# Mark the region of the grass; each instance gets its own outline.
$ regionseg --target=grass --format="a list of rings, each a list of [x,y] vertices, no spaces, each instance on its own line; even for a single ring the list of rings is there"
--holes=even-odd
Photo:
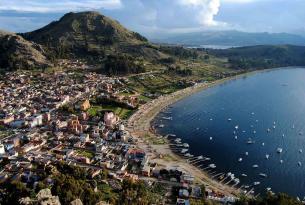
[[[131,116],[134,111],[132,110],[120,107],[113,106],[109,105],[97,105],[93,106],[87,111],[90,116],[96,116],[103,112],[107,111],[111,111],[121,118],[122,119],[126,119],[130,116]]]
[[[163,145],[167,143],[166,139],[162,138],[155,137],[151,136],[148,134],[147,133],[144,137],[144,139],[150,143],[150,144],[157,145]]]
[[[80,155],[84,157],[86,157],[90,159],[94,157],[94,153],[90,151],[84,150],[77,150],[76,152]]]

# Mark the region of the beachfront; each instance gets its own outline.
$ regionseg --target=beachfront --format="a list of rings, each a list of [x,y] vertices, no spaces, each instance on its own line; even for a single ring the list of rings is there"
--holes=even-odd
[[[173,153],[168,142],[164,144],[158,145],[153,144],[146,141],[143,136],[149,135],[155,138],[160,138],[153,130],[151,127],[151,123],[158,113],[168,106],[190,95],[207,88],[224,82],[233,78],[227,78],[210,83],[201,83],[194,86],[176,92],[166,96],[162,96],[140,107],[138,111],[133,115],[129,118],[127,127],[132,136],[136,137],[138,140],[138,146],[145,150],[151,157],[156,162],[160,165],[167,167],[178,167],[193,175],[198,183],[202,183],[208,188],[216,192],[222,193],[227,196],[237,196],[241,191],[237,189],[223,184],[213,179],[206,173],[199,168],[189,163],[184,159]]]

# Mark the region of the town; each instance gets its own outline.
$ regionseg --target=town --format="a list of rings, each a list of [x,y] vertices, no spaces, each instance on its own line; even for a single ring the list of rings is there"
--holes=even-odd
[[[103,75],[91,72],[82,72],[73,69],[69,72],[44,72],[22,71],[10,72],[3,76],[0,82],[0,163],[0,183],[12,180],[20,180],[24,183],[38,183],[40,179],[37,172],[59,163],[85,168],[93,180],[106,169],[110,178],[121,182],[125,179],[135,181],[142,180],[148,184],[159,183],[166,191],[166,196],[161,204],[174,197],[176,204],[190,204],[189,199],[202,199],[208,190],[202,190],[201,184],[196,183],[195,177],[184,170],[182,171],[174,167],[166,167],[159,165],[155,159],[138,145],[138,139],[132,136],[126,127],[128,117],[140,106],[146,102],[139,99],[137,95],[126,86],[127,78],[119,77],[107,77]],[[217,199],[220,195],[210,190],[208,195],[220,201],[224,200],[225,195]],[[81,62],[75,61],[69,67],[84,67]],[[118,189],[118,183],[110,183],[113,189]],[[173,186],[177,191],[173,197]],[[225,201],[235,201],[231,198]]]

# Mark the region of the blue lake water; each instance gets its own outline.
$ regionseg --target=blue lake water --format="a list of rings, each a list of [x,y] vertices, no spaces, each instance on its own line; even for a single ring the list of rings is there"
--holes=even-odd
[[[250,185],[250,189],[255,187],[255,193],[265,193],[266,187],[271,187],[273,192],[284,192],[301,198],[305,197],[305,68],[283,68],[274,70],[262,72],[226,82],[195,94],[180,101],[167,108],[173,120],[165,120],[161,118],[170,115],[165,113],[160,113],[153,123],[164,124],[164,128],[157,128],[158,132],[165,135],[171,133],[176,134],[183,142],[190,144],[190,153],[196,156],[202,155],[211,158],[211,162],[204,162],[203,168],[212,163],[217,165],[214,171],[227,173],[232,171],[240,180],[242,185]],[[259,177],[260,173],[268,174],[268,178]],[[253,182],[260,182],[259,186],[253,186]],[[282,153],[277,152],[278,147],[283,149]],[[253,144],[247,144],[249,137]],[[256,163],[259,168],[252,168]],[[248,177],[242,177],[243,172]],[[238,129],[234,128],[238,124]],[[266,155],[270,155],[268,160]],[[266,131],[269,127],[270,132]],[[239,162],[239,158],[243,159]]]

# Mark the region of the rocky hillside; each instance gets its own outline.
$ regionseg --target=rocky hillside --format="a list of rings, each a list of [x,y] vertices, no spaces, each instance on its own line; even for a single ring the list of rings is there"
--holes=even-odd
[[[40,45],[30,42],[18,35],[5,32],[0,32],[0,68],[15,69],[26,69],[31,68],[38,67],[42,68],[50,65],[49,61],[48,61],[44,51]]]
[[[130,55],[134,57],[138,57],[142,56],[148,59],[155,59],[162,58],[164,55],[149,44],[146,38],[135,32],[130,31],[122,26],[120,23],[105,16],[104,16],[97,12],[81,12],[79,13],[69,13],[65,15],[57,21],[55,21],[44,27],[35,31],[23,34],[22,35],[28,40],[33,41],[42,45],[50,52],[57,57],[65,57],[70,56],[83,57],[96,55],[97,56],[104,56],[109,54],[122,53]]]

